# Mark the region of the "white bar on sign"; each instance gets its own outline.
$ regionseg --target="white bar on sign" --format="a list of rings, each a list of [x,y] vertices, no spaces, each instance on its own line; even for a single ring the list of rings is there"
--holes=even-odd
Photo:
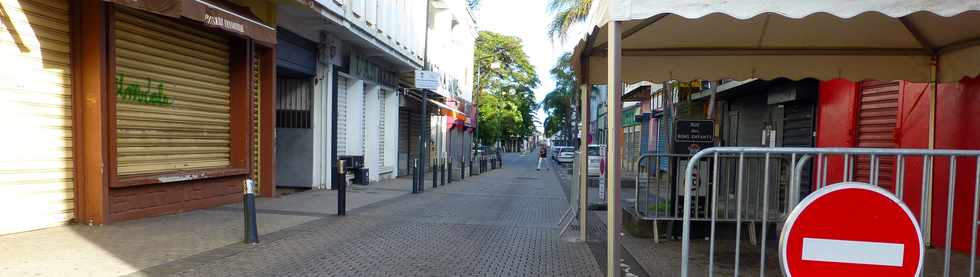
[[[809,238],[804,238],[802,249],[802,260],[811,261],[831,262],[857,264],[875,265],[900,267],[903,266],[904,256],[904,244],[873,242],[841,240]]]

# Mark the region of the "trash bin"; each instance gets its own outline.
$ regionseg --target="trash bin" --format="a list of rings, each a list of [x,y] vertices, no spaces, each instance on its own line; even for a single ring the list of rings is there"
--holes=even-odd
[[[368,173],[369,173],[368,168],[356,168],[354,174],[354,178],[353,183],[361,185],[368,185],[369,183]]]

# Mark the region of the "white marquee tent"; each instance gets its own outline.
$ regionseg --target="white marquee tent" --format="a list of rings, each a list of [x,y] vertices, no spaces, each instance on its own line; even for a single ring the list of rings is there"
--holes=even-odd
[[[590,30],[574,49],[573,67],[582,86],[611,83],[608,101],[610,107],[619,107],[623,82],[652,81],[651,82],[758,78],[768,80],[782,77],[796,79],[901,80],[936,83],[954,82],[980,74],[980,0],[785,0],[781,1],[749,0],[593,0],[587,24]],[[608,186],[609,234],[607,264],[619,264],[618,244],[620,227],[619,186]],[[609,132],[607,184],[619,184],[619,132]],[[935,107],[936,89],[930,93],[930,147],[934,141]],[[620,131],[621,113],[611,112],[607,118],[609,128]],[[619,276],[619,268],[608,267],[608,276]],[[587,132],[589,122],[583,121],[581,131]],[[682,255],[687,258],[689,251],[685,242]],[[582,97],[583,106],[588,106],[588,97]],[[580,201],[580,210],[584,211],[585,201]]]

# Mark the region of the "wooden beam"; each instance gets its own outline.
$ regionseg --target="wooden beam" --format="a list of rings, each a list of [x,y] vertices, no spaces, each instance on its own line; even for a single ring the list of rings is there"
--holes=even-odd
[[[76,220],[82,224],[106,224],[108,217],[108,186],[110,173],[105,171],[109,168],[108,147],[108,95],[110,91],[108,71],[108,8],[106,3],[100,0],[83,0],[75,3],[73,13],[78,23],[73,29],[73,48],[75,52],[74,79],[74,109],[75,121],[81,123],[72,128],[75,134],[75,151],[77,203]]]
[[[259,130],[260,142],[259,150],[260,152],[260,178],[259,182],[260,186],[259,190],[260,196],[267,197],[275,197],[276,161],[274,149],[276,144],[275,138],[276,114],[275,110],[276,92],[276,68],[275,64],[276,60],[276,52],[274,47],[260,50],[260,89],[261,87],[260,95],[259,118],[261,129]],[[332,93],[332,89],[328,91]]]

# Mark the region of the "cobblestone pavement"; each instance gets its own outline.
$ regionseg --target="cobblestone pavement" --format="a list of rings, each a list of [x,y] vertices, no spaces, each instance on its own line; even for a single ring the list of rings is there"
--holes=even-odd
[[[601,271],[587,245],[560,239],[558,222],[568,203],[554,172],[535,170],[533,156],[506,155],[503,168],[434,189],[428,187],[425,193],[394,198],[351,211],[346,217],[327,217],[299,225],[261,237],[259,245],[234,244],[138,272],[133,275],[233,276],[527,276],[599,276]]]

